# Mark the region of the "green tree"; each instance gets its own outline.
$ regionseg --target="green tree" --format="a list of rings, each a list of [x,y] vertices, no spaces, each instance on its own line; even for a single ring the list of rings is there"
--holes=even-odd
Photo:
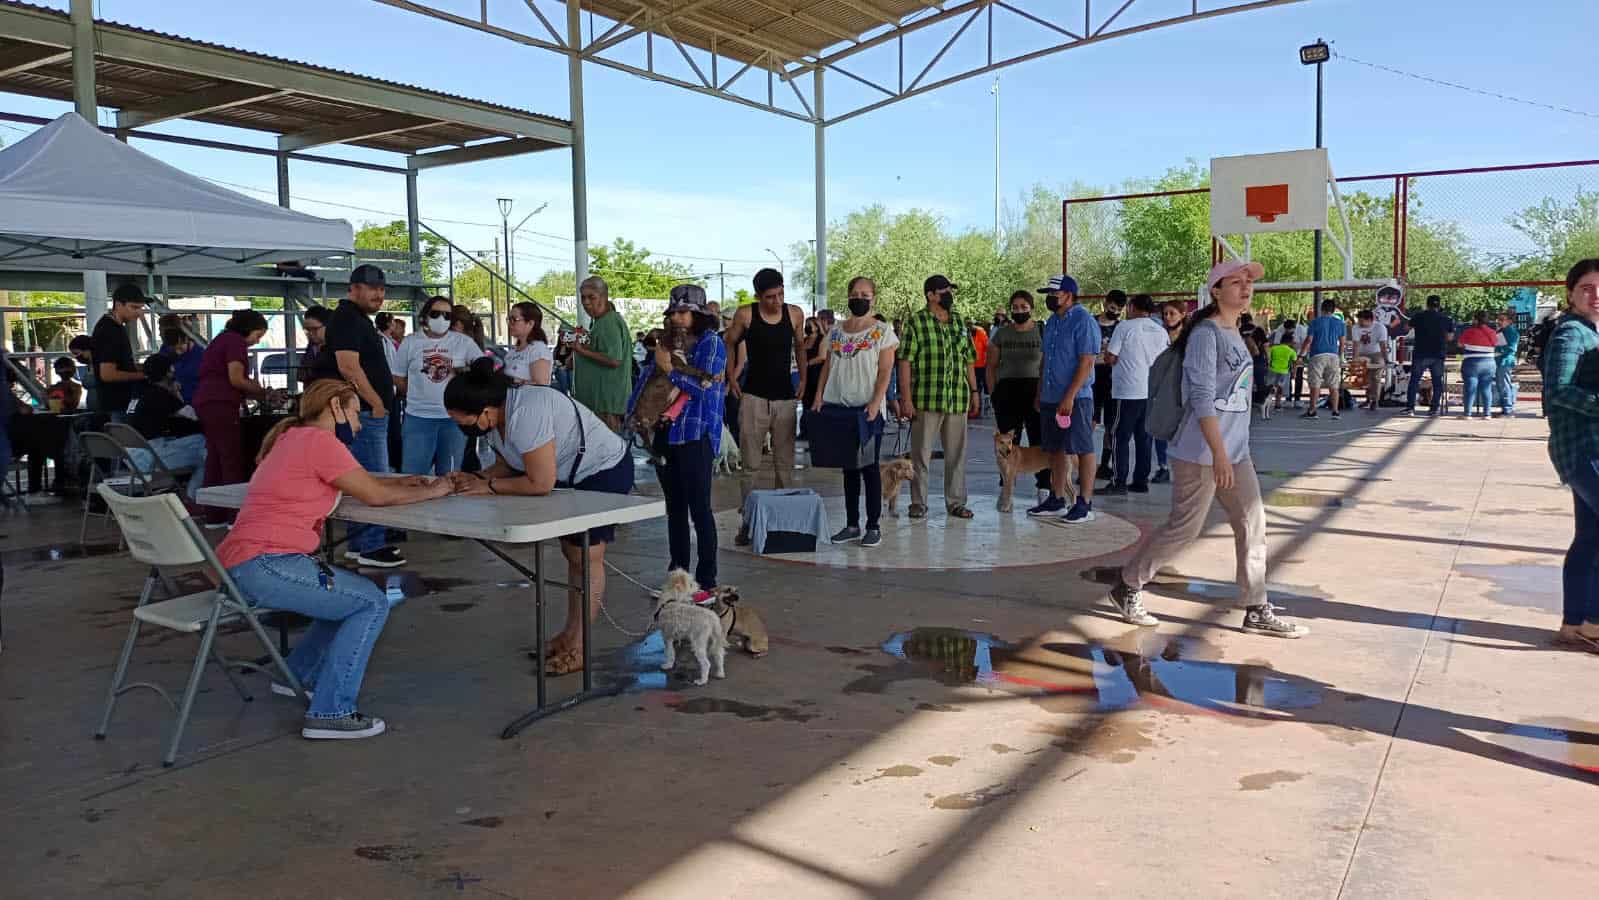
[[[603,277],[609,286],[611,296],[619,298],[666,298],[674,285],[689,282],[704,285],[704,279],[688,267],[668,260],[652,260],[650,251],[622,238],[616,238],[611,244],[589,248],[591,274]]]
[[[409,251],[409,233],[405,220],[394,220],[387,224],[365,222],[356,232],[354,238],[354,248],[405,253]],[[423,229],[418,237],[421,250],[423,275],[428,284],[439,284],[445,281],[444,269],[446,246],[445,240]]]

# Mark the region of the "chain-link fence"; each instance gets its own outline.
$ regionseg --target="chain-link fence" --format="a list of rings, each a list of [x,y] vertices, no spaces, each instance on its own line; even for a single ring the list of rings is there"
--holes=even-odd
[[[1410,294],[1439,294],[1448,308],[1462,314],[1485,308],[1504,308],[1522,287],[1554,298],[1571,262],[1599,254],[1599,159],[1513,166],[1397,173],[1337,179],[1351,233],[1355,279],[1398,279]],[[1209,188],[1198,185],[1183,189],[1069,198],[1063,202],[1062,262],[1091,298],[1114,288],[1169,298],[1191,299],[1221,249],[1209,232]],[[1250,256],[1264,265],[1268,282],[1308,281],[1314,279],[1314,234],[1302,232],[1253,235]],[[1285,313],[1300,314],[1313,300],[1308,292],[1284,291],[1255,305]],[[1342,260],[1330,237],[1342,235],[1337,215],[1323,244],[1323,280],[1343,276]],[[1351,306],[1369,305],[1370,290],[1323,293]],[[1223,236],[1233,248],[1244,249],[1243,236]]]

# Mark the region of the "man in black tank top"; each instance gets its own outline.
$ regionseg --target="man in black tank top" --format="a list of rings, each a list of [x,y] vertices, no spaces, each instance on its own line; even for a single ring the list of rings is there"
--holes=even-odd
[[[741,502],[754,489],[757,472],[771,470],[773,488],[782,488],[791,483],[795,460],[796,398],[804,394],[807,362],[803,334],[804,315],[799,307],[784,302],[783,276],[768,267],[756,273],[752,284],[759,303],[738,308],[725,335],[730,356],[729,394],[739,400],[739,444],[745,464],[740,477]],[[735,540],[741,546],[749,544],[747,524]],[[762,451],[769,434],[772,452],[764,457]],[[795,388],[791,375],[797,365],[799,385]]]

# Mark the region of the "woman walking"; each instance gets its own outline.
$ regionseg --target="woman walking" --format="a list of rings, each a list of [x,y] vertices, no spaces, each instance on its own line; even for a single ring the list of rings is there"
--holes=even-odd
[[[995,329],[988,342],[986,380],[994,411],[997,433],[1016,433],[1018,446],[1021,434],[1025,432],[1028,447],[1039,447],[1041,439],[1041,418],[1034,401],[1037,395],[1042,359],[1042,333],[1032,316],[1034,295],[1024,289],[1012,293],[1009,303],[1009,322]],[[1040,504],[1047,498],[1050,488],[1050,470],[1045,468],[1035,472],[1035,486]]]
[[[1569,270],[1566,280],[1568,308],[1557,322],[1542,356],[1544,384],[1543,400],[1550,431],[1548,453],[1561,481],[1570,487],[1574,498],[1575,533],[1563,565],[1563,616],[1556,642],[1599,652],[1599,373],[1593,363],[1599,344],[1599,259],[1583,259]]]
[[[414,475],[445,475],[460,469],[467,438],[448,416],[443,401],[446,387],[457,374],[483,355],[471,337],[451,329],[452,305],[449,297],[435,296],[428,300],[418,329],[403,339],[396,354],[397,370],[394,374],[397,389],[406,399],[402,430],[402,473]]]
[[[818,373],[818,396],[809,409],[843,425],[841,445],[855,448],[844,466],[846,527],[831,538],[833,544],[859,541],[864,548],[881,544],[880,522],[882,495],[879,462],[889,381],[894,367],[894,351],[899,342],[892,328],[872,315],[877,286],[870,278],[856,276],[847,286],[849,318],[837,324],[817,347],[826,356]],[[865,497],[865,530],[861,530],[861,503],[863,488]],[[818,450],[813,432],[813,459]]]
[[[1463,354],[1462,371],[1464,409],[1461,418],[1470,418],[1474,416],[1480,400],[1481,418],[1489,419],[1489,410],[1496,370],[1495,347],[1504,345],[1504,337],[1489,325],[1487,312],[1480,310],[1474,314],[1473,323],[1459,338]]]
[[[511,306],[508,316],[508,330],[513,346],[504,359],[505,373],[519,384],[550,385],[552,377],[553,353],[542,327],[542,312],[536,303],[523,301]]]
[[[233,313],[221,334],[212,340],[203,354],[193,403],[207,445],[204,484],[218,486],[246,481],[247,463],[241,439],[240,406],[245,399],[265,400],[270,392],[249,375],[248,349],[263,338],[268,328],[265,316],[252,309],[242,309]],[[232,518],[229,510],[207,509],[207,528],[223,528]]]
[[[1173,474],[1173,501],[1170,517],[1123,569],[1110,599],[1126,623],[1142,626],[1159,624],[1142,605],[1141,592],[1160,567],[1170,562],[1200,534],[1213,500],[1221,502],[1235,536],[1239,604],[1244,605],[1243,631],[1277,637],[1300,638],[1309,630],[1279,618],[1267,598],[1265,512],[1249,448],[1253,370],[1251,357],[1238,329],[1238,318],[1250,305],[1254,282],[1265,274],[1260,263],[1230,259],[1213,267],[1206,281],[1212,302],[1197,312],[1174,345],[1183,356],[1183,421],[1169,448]]]
[[[710,502],[712,465],[722,439],[727,349],[717,332],[718,320],[709,311],[704,289],[688,283],[671,289],[664,327],[688,329],[696,339],[689,353],[689,364],[715,380],[707,387],[699,380],[676,370],[667,342],[658,342],[652,358],[646,361],[627,407],[631,416],[641,390],[657,368],[667,373],[671,383],[690,398],[675,420],[657,427],[653,443],[654,457],[665,461],[656,468],[667,509],[670,568],[688,569],[691,561],[689,531],[691,522],[698,544],[698,563],[694,569],[698,585],[708,591],[718,584],[716,525]],[[759,454],[759,447],[747,451]]]

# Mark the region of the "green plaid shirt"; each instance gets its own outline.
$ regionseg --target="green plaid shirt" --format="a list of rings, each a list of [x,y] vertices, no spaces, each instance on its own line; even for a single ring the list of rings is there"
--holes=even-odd
[[[1599,332],[1587,320],[1567,314],[1560,319],[1544,351],[1543,364],[1543,403],[1550,430],[1548,448],[1549,456],[1563,483],[1570,482],[1580,467],[1592,467],[1599,458],[1599,395],[1592,384],[1584,386],[1577,383],[1579,363],[1585,355],[1599,350]],[[1590,359],[1582,368],[1591,370],[1595,367],[1596,359]]]
[[[964,414],[969,410],[970,392],[967,375],[976,359],[969,324],[961,315],[952,311],[948,322],[941,322],[926,308],[910,315],[898,350],[899,358],[909,361],[913,378],[911,400],[917,410],[940,413]]]

